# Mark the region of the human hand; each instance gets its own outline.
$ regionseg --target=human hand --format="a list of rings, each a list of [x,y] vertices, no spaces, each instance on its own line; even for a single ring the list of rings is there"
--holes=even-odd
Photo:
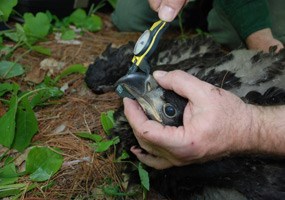
[[[274,38],[272,34],[271,29],[267,28],[266,28],[253,33],[246,38],[246,43],[248,48],[251,49],[257,50],[261,50],[265,52],[268,52],[270,47],[273,46],[277,46],[276,52],[279,52],[280,50],[280,49],[284,48],[283,44],[278,40]]]
[[[178,127],[164,126],[157,122],[148,119],[136,101],[124,98],[125,114],[141,147],[148,152],[148,154],[142,153],[141,149],[133,146],[131,150],[137,157],[142,162],[149,166],[159,169],[163,169],[173,166],[180,166],[196,162],[200,162],[222,156],[232,152],[236,152],[249,150],[254,147],[256,139],[255,137],[252,119],[252,105],[246,104],[236,96],[229,92],[202,81],[182,71],[165,72],[159,71],[154,73],[154,77],[162,87],[172,90],[178,94],[190,100],[184,110],[183,122],[183,126]]]
[[[177,16],[179,12],[182,8],[188,1],[189,0],[149,0],[149,3],[151,7],[154,11],[158,12],[159,18],[164,21],[169,22],[173,21],[176,16]]]

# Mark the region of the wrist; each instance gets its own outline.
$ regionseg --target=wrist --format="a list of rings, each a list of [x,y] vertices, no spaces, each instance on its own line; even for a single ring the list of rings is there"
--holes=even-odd
[[[262,29],[251,34],[247,37],[245,41],[248,48],[249,49],[257,50],[261,50],[267,52],[268,52],[270,47],[275,46],[277,46],[277,51],[278,51],[283,48],[283,44],[278,40],[273,37],[272,32],[270,28],[264,28],[266,29]]]
[[[284,106],[267,106],[269,107],[255,106],[251,105],[252,107],[252,125],[249,131],[250,135],[248,139],[248,143],[247,147],[249,152],[258,153],[272,154],[281,155],[285,155],[285,124],[284,113],[285,111]]]
[[[257,107],[250,104],[245,104],[245,108],[240,110],[241,117],[238,124],[235,120],[236,130],[234,133],[235,134],[235,140],[233,146],[235,149],[237,153],[252,153],[257,151],[259,144],[259,136],[261,123],[262,119],[261,119],[259,114],[258,113],[259,111]],[[257,116],[258,118],[255,117]]]

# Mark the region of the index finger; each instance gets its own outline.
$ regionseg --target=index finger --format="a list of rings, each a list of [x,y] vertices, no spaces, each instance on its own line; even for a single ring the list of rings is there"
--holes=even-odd
[[[133,129],[135,134],[136,138],[152,144],[155,144],[161,146],[169,146],[170,141],[174,133],[174,131],[178,128],[174,127],[170,127],[166,128],[161,124],[153,120],[149,120],[143,111],[138,104],[138,103],[130,99],[126,98],[124,98],[124,108],[125,106],[124,112],[126,116],[129,123]]]

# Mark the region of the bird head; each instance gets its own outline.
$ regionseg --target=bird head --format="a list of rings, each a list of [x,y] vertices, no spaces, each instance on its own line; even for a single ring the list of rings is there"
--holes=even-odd
[[[184,109],[187,103],[187,100],[170,90],[167,90],[158,85],[152,75],[147,74],[140,72],[136,72],[131,74],[127,74],[118,80],[117,84],[121,84],[138,102],[146,114],[150,119],[155,120],[165,125],[175,126],[179,126],[183,124],[183,117]]]

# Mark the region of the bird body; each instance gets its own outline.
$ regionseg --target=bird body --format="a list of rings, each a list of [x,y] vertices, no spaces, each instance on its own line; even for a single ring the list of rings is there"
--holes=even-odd
[[[285,51],[265,53],[242,49],[227,53],[208,37],[196,37],[196,38],[184,41],[170,41],[162,43],[150,61],[153,70],[160,69],[167,70],[180,69],[216,86],[231,91],[247,103],[268,106],[285,105]],[[285,158],[263,155],[240,154],[227,156],[217,160],[160,170],[149,168],[150,186],[165,196],[175,200],[192,199],[233,199],[229,197],[234,194],[235,199],[285,199]],[[179,126],[183,124],[183,113],[187,100],[171,91],[161,88],[155,81],[151,75],[144,75],[138,74],[123,76],[130,64],[132,44],[128,44],[116,50],[107,48],[103,59],[98,59],[88,69],[85,80],[90,88],[96,92],[104,92],[102,88],[114,89],[117,81],[125,85],[129,92],[133,94],[146,113],[148,117],[165,125]],[[124,149],[129,151],[130,147],[138,144],[124,115],[122,107],[114,115],[116,124],[112,131],[113,136],[120,136],[120,142],[115,149],[119,155]],[[112,75],[102,69],[111,67],[119,69],[121,79],[103,83],[101,78],[97,78],[94,72],[96,68],[105,74],[105,80],[110,80]],[[131,156],[130,160],[136,160],[135,156]],[[176,116],[169,116],[174,111]],[[227,195],[217,195],[225,192]]]

